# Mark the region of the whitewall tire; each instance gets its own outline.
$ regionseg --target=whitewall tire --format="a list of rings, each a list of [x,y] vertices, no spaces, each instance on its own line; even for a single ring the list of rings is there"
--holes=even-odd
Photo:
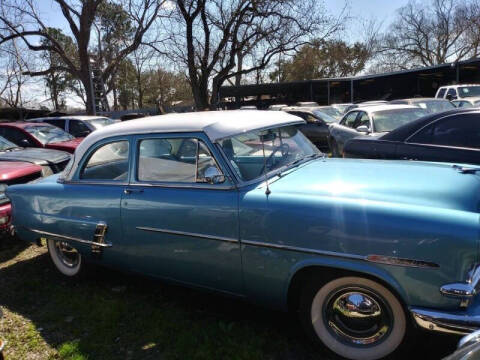
[[[394,352],[404,340],[407,327],[407,321],[403,307],[395,295],[385,287],[379,283],[366,278],[350,276],[335,279],[323,284],[307,284],[302,294],[300,308],[300,314],[302,323],[310,335],[334,353],[343,358],[355,360],[375,360],[380,359]]]
[[[48,238],[47,243],[48,251],[51,259],[55,267],[59,272],[65,276],[70,277],[78,277],[83,272],[84,264],[81,254],[74,248],[65,242],[49,239]]]

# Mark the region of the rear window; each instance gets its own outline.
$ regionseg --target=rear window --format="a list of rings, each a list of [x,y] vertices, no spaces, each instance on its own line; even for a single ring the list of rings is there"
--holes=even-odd
[[[409,108],[407,109],[399,109],[385,110],[374,112],[373,116],[374,126],[374,132],[388,132],[413,121],[428,114],[426,110],[419,108]]]
[[[437,98],[443,98],[445,94],[446,90],[446,88],[441,88],[443,89],[440,89],[437,95]]]

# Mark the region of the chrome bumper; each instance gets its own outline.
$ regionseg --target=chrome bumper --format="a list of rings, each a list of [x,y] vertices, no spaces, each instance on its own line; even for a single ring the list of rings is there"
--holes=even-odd
[[[412,308],[410,310],[417,325],[422,328],[427,330],[453,334],[464,335],[480,329],[480,314],[472,314],[471,312],[467,311],[444,312],[433,310],[418,308]]]

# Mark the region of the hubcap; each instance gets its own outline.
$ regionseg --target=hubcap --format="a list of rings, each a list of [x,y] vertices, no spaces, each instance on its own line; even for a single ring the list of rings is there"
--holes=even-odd
[[[334,292],[324,306],[324,318],[328,329],[337,339],[346,344],[359,346],[376,345],[384,339],[386,334],[389,333],[392,327],[392,318],[390,309],[382,299],[366,289],[354,288],[349,288]]]
[[[75,268],[79,263],[80,259],[80,255],[77,250],[69,245],[68,243],[60,241],[56,241],[55,244],[55,250],[59,258],[64,265],[70,268]]]

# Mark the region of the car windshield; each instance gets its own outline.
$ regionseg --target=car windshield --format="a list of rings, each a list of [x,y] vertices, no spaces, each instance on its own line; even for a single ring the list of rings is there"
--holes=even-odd
[[[29,126],[24,129],[44,145],[50,143],[67,141],[75,138],[61,129],[54,126]]]
[[[374,112],[373,117],[375,132],[388,132],[428,114],[428,111],[420,108],[410,108],[406,109],[399,109],[383,110]]]
[[[331,107],[326,107],[318,109],[315,110],[326,114],[338,120],[340,120],[341,119],[343,115],[337,108]]]
[[[105,126],[110,125],[115,123],[115,120],[108,118],[98,118],[94,119],[88,120],[91,125],[97,129],[99,129]]]
[[[0,151],[5,151],[11,149],[19,147],[13,143],[2,137],[0,137]]]
[[[320,151],[294,126],[286,126],[265,130],[257,130],[224,139],[219,142],[223,150],[240,179],[247,181],[253,180],[260,177],[264,174],[302,161],[309,158],[313,158],[321,155]]]
[[[427,110],[430,114],[437,113],[447,111],[455,108],[455,105],[448,101],[434,100],[429,100],[425,101],[422,101],[414,102],[415,105],[418,106],[423,109]]]
[[[314,110],[312,111],[314,115],[327,123],[331,123],[338,122],[338,119],[329,114],[325,111],[323,109],[321,110]]]
[[[480,86],[465,86],[463,87],[459,87],[458,90],[460,97],[464,98],[467,97],[473,97],[480,96]]]

